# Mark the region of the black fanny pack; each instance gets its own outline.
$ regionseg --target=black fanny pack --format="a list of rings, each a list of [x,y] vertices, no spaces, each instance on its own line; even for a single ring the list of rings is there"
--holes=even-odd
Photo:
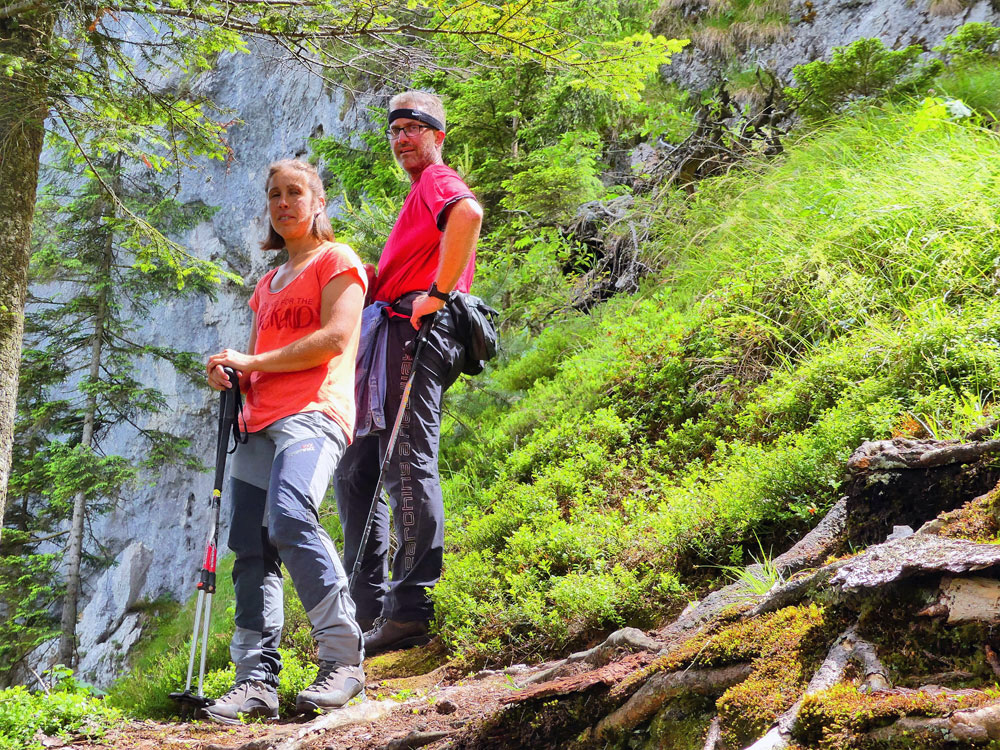
[[[473,376],[482,372],[486,363],[496,355],[499,347],[499,336],[496,326],[500,314],[480,298],[470,294],[454,293],[449,305],[453,318],[457,335],[465,347],[466,358],[463,373]]]

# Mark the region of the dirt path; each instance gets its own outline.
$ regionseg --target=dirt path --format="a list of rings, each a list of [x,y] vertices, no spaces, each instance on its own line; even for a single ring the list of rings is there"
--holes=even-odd
[[[520,678],[528,674],[527,668],[513,668],[504,672],[484,671],[470,676],[430,655],[412,654],[409,658],[378,657],[369,667],[365,701],[314,719],[293,718],[272,723],[225,726],[205,721],[170,722],[138,721],[125,724],[109,733],[101,742],[78,739],[64,745],[54,738],[45,741],[46,747],[85,750],[158,750],[162,748],[201,750],[366,750],[405,750],[419,747],[433,750],[448,747],[455,738],[498,709],[501,701],[515,689],[515,676]],[[342,720],[350,720],[349,725],[331,728],[330,724]],[[420,675],[421,667],[433,667]]]

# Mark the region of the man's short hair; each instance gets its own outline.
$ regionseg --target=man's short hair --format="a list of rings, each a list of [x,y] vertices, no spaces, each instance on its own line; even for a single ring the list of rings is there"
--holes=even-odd
[[[423,111],[440,121],[442,125],[446,125],[445,109],[439,96],[428,92],[420,91],[406,91],[391,97],[389,104],[389,111],[402,108],[418,109]]]

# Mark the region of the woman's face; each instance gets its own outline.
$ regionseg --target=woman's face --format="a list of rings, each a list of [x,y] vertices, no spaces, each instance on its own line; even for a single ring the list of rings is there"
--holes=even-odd
[[[287,241],[302,238],[310,233],[316,214],[323,209],[325,202],[324,197],[315,195],[308,185],[304,174],[298,170],[284,169],[275,173],[269,180],[267,192],[270,222],[275,231]]]

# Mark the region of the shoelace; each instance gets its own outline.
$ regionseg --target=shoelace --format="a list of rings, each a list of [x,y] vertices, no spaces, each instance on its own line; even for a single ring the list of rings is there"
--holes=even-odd
[[[219,698],[217,702],[223,702],[241,692],[245,695],[250,684],[249,680],[235,684],[225,695]]]
[[[388,618],[381,615],[376,617],[372,624],[371,628],[366,632],[373,633],[382,628],[386,623]]]

